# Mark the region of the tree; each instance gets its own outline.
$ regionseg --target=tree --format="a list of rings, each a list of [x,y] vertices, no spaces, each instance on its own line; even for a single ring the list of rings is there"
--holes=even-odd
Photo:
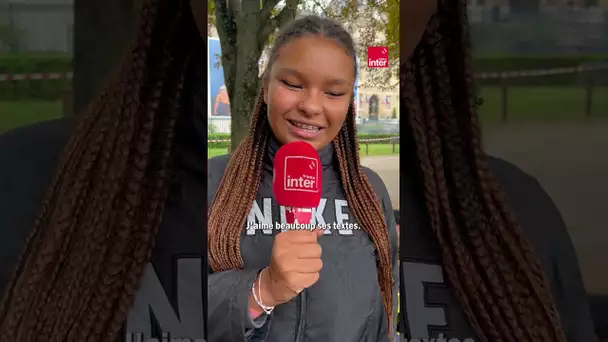
[[[258,90],[258,62],[265,46],[271,34],[286,23],[294,18],[297,10],[298,0],[286,0],[284,7],[278,14],[273,15],[279,0],[267,0],[262,3],[254,1],[222,0],[209,5],[216,15],[214,19],[220,40],[222,54],[221,58],[227,91],[230,99],[232,119],[231,124],[231,144],[234,149],[247,134],[251,113]]]
[[[324,3],[319,0],[304,1],[300,4],[302,11],[322,15],[341,22],[353,36],[357,45],[357,49],[361,70],[367,70],[366,79],[368,83],[360,83],[359,87],[374,87],[384,90],[393,89],[398,85],[399,47],[399,0],[329,0]],[[389,50],[389,69],[366,69],[367,49],[371,46],[387,46]]]
[[[222,52],[221,60],[231,108],[231,147],[235,149],[248,133],[251,113],[259,89],[259,60],[278,29],[294,19],[298,13],[319,14],[335,19],[345,24],[358,41],[361,61],[366,61],[367,45],[385,45],[389,47],[389,52],[393,67],[383,72],[374,73],[372,80],[376,85],[385,85],[396,74],[399,46],[398,32],[399,12],[399,0],[307,0],[263,0],[259,2],[243,0],[216,0],[208,2],[209,24],[208,30],[217,29]],[[377,36],[379,32],[384,33],[382,38]]]

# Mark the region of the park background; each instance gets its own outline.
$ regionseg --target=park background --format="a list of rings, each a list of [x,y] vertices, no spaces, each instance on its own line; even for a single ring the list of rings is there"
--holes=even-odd
[[[568,227],[578,254],[584,280],[589,293],[608,294],[608,279],[605,275],[606,258],[604,250],[608,244],[607,213],[608,138],[608,0],[471,0],[469,6],[469,17],[472,28],[474,65],[481,104],[479,113],[483,126],[487,154],[506,159],[538,179],[558,206]],[[78,113],[97,88],[78,79],[102,79],[109,71],[107,66],[116,64],[134,24],[139,0],[109,0],[95,4],[91,1],[82,16],[74,16],[75,6],[73,0],[0,0],[0,133],[33,123]],[[387,185],[396,209],[399,205],[399,124],[398,82],[396,75],[398,60],[398,40],[388,20],[394,13],[396,0],[376,1],[381,7],[368,8],[364,2],[354,9],[348,6],[352,1],[326,1],[289,0],[276,2],[282,7],[294,6],[291,14],[310,12],[328,15],[348,23],[360,46],[360,78],[357,86],[358,124],[362,162],[379,173]],[[236,110],[240,116],[214,118],[213,107],[221,85],[213,85],[214,93],[209,95],[209,155],[226,153],[235,140],[231,130],[247,119],[242,108]],[[390,46],[389,70],[367,70],[366,45]],[[210,3],[209,37],[228,44],[226,32],[217,32],[213,13],[218,10]],[[221,65],[221,48],[212,53],[207,61],[212,75]],[[260,50],[259,70],[252,71],[253,76],[263,69],[265,52]],[[95,32],[80,39],[75,32]],[[72,87],[73,78],[75,83],[86,86]]]

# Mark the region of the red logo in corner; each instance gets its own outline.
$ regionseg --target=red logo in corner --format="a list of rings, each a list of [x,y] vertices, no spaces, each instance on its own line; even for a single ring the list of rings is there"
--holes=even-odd
[[[388,68],[388,47],[382,46],[376,46],[372,47],[368,47],[368,68]]]

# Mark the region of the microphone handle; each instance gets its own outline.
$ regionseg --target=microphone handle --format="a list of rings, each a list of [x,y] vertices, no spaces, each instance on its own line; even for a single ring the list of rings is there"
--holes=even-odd
[[[286,221],[287,224],[309,224],[312,220],[312,208],[285,207]]]

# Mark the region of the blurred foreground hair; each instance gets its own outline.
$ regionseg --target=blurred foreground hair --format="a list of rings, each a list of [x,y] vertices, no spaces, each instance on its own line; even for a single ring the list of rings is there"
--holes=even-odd
[[[194,54],[203,43],[188,0],[145,0],[135,43],[116,77],[88,108],[65,149],[34,228],[26,241],[26,246],[12,280],[6,290],[0,309],[0,342],[102,342],[114,342],[132,304],[144,267],[149,260],[167,196],[171,171],[172,147],[175,124],[192,87],[188,71],[195,62],[200,63],[204,56]]]
[[[431,20],[424,37],[412,56],[401,68],[401,94],[408,131],[404,137],[409,148],[402,149],[401,157],[406,159],[405,165],[416,165],[428,213],[429,223],[435,234],[442,253],[443,267],[453,290],[459,300],[471,325],[482,341],[495,342],[525,341],[530,342],[566,342],[557,311],[551,297],[550,289],[530,244],[524,237],[521,229],[507,205],[503,191],[488,165],[488,160],[482,148],[481,133],[477,116],[466,0],[442,1],[437,13]]]

